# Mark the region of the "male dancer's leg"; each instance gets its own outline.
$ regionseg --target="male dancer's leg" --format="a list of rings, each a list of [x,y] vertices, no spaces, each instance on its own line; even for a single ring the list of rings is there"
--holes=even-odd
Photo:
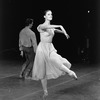
[[[25,76],[26,69],[29,63],[28,55],[27,52],[24,52],[26,61],[25,62],[22,66],[22,69],[20,73],[20,77],[24,78]]]
[[[26,77],[32,77],[32,72],[34,60],[35,54],[32,47],[31,46],[30,51],[28,54],[29,63],[26,70],[27,70],[26,73]]]

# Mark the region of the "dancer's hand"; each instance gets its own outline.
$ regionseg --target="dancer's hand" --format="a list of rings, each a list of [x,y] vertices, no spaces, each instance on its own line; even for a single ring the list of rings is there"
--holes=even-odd
[[[23,51],[21,51],[20,55],[23,57]]]
[[[69,39],[71,37],[67,34],[65,34],[66,38]]]
[[[64,34],[67,38],[68,40],[69,36],[66,31],[61,24],[60,27]]]

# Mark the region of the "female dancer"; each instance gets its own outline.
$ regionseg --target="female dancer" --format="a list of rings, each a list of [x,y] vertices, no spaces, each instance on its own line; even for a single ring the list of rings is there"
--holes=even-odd
[[[69,36],[70,35],[68,35],[63,27],[64,26],[58,25],[51,25],[50,22],[52,19],[52,14],[51,10],[47,10],[45,13],[44,18],[45,18],[45,22],[44,23],[39,25],[37,28],[37,29],[40,33],[40,42],[37,48],[34,64],[32,76],[33,81],[34,80],[41,80],[42,85],[43,87],[44,93],[43,98],[44,98],[48,95],[47,86],[47,80],[50,79],[55,79],[62,75],[64,75],[66,71],[69,74],[67,75],[74,77],[76,80],[77,78],[77,77],[74,71],[70,70],[71,66],[70,62],[66,59],[61,56],[62,55],[57,54],[57,50],[54,47],[52,43],[53,35],[54,37],[54,32],[56,31],[64,33],[64,34],[67,38],[68,40]],[[57,28],[61,28],[62,29],[57,29]]]

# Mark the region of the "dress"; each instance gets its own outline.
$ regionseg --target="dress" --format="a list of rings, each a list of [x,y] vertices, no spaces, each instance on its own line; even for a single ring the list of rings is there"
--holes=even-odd
[[[62,64],[66,66],[66,67],[70,69],[71,68],[71,64],[67,59],[62,57],[61,55],[57,54],[57,50],[54,47],[52,43],[52,39],[54,35],[54,31],[51,29],[48,30],[50,31],[40,33],[40,40],[41,40],[39,44],[38,45],[36,52],[34,63],[32,73],[32,79],[35,80],[40,80],[44,78],[51,79],[55,79],[62,75],[65,75],[65,71],[63,70],[62,69]]]

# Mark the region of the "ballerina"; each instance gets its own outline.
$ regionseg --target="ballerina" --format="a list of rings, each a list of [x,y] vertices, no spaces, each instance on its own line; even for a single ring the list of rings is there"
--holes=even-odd
[[[32,79],[35,80],[41,80],[42,85],[44,92],[43,99],[45,99],[48,94],[47,87],[47,80],[51,79],[55,79],[62,75],[65,75],[63,74],[68,73],[68,75],[76,79],[77,79],[77,77],[74,71],[70,70],[71,66],[71,64],[67,59],[62,57],[62,56],[57,53],[57,51],[53,45],[52,41],[56,30],[58,32],[64,33],[64,34],[67,38],[68,40],[69,36],[70,35],[68,35],[63,27],[64,26],[58,25],[51,25],[50,22],[52,19],[52,12],[51,10],[47,10],[45,13],[44,18],[45,18],[45,22],[44,23],[39,25],[37,28],[38,32],[39,30],[40,36],[40,43],[39,43],[37,48],[36,53],[34,64],[32,75]],[[57,29],[60,28],[62,29]]]

